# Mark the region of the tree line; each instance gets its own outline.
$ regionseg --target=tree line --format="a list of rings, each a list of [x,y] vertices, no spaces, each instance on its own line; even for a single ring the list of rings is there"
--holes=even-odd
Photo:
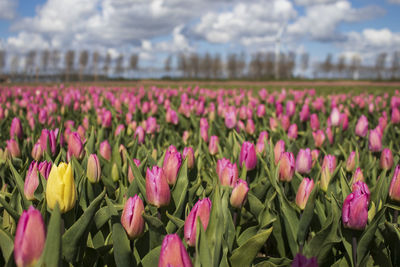
[[[342,55],[335,59],[332,54],[327,54],[325,60],[318,62],[311,62],[308,52],[297,55],[293,52],[282,53],[276,54],[272,52],[258,52],[248,56],[244,53],[230,53],[224,56],[218,53],[213,54],[207,53],[203,54],[197,53],[181,53],[167,56],[163,66],[156,68],[161,77],[199,79],[255,79],[260,80],[306,78],[328,78],[335,79],[339,78],[352,79],[366,78],[385,79],[400,79],[400,52],[398,51],[390,55],[385,52],[377,54],[374,62],[363,63],[362,58],[356,54],[348,57]],[[29,51],[24,54],[9,54],[4,50],[0,50],[0,77],[6,77],[11,80],[40,81],[49,81],[53,80],[66,81],[78,80],[83,81],[125,77],[126,79],[141,78],[139,73],[144,73],[147,69],[139,67],[139,55],[135,53],[128,55],[121,54],[112,57],[110,53],[102,54],[95,52],[69,50],[63,53],[57,50]]]

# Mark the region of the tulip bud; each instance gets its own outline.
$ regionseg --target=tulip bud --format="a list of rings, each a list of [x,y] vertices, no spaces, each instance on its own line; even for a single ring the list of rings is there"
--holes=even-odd
[[[107,110],[103,113],[101,123],[103,127],[108,128],[110,128],[112,124],[112,115],[111,111]]]
[[[111,147],[108,141],[106,140],[100,143],[100,147],[99,152],[102,157],[107,160],[110,161],[111,157]]]
[[[216,155],[218,152],[218,148],[219,140],[218,136],[211,136],[209,144],[209,151],[211,155]]]
[[[54,164],[50,172],[49,177],[47,181],[46,192],[46,196],[47,204],[50,209],[54,209],[57,202],[60,208],[60,212],[64,213],[70,210],[75,206],[76,198],[76,191],[72,168],[71,163],[68,164],[64,163],[60,163],[58,166]]]
[[[333,144],[333,133],[330,127],[328,127],[325,132],[326,132],[326,135],[330,144]]]
[[[400,112],[398,108],[394,108],[392,109],[391,118],[391,122],[394,124],[396,124],[400,122]]]
[[[319,156],[319,152],[320,154],[319,150],[315,149],[314,148],[311,152],[312,160],[312,166],[313,168],[316,163],[317,161],[318,163]]]
[[[247,196],[249,189],[246,181],[239,179],[238,180],[232,191],[231,197],[230,198],[230,202],[231,206],[238,209],[242,207]]]
[[[235,108],[233,107],[229,107],[225,114],[225,124],[228,129],[233,129],[235,127],[236,123],[236,115]]]
[[[134,197],[130,197],[125,204],[121,217],[121,223],[128,235],[130,239],[134,239],[142,234],[144,229],[145,223],[142,215],[144,211],[144,207],[143,202],[139,196],[135,195]]]
[[[134,179],[134,177],[133,172],[131,167],[129,165],[128,174],[128,180],[131,184]],[[138,168],[141,163],[140,160],[136,159],[133,159],[134,164],[135,164]]]
[[[117,182],[119,179],[119,171],[118,167],[116,163],[113,163],[111,170],[111,177],[114,182]]]
[[[328,188],[329,183],[332,177],[334,171],[336,167],[336,157],[332,155],[326,155],[324,158],[323,165],[322,163],[321,182],[321,189],[326,192]]]
[[[357,135],[361,137],[365,137],[367,135],[368,129],[368,120],[365,115],[363,115],[358,119],[355,130],[356,135]]]
[[[31,154],[32,158],[37,161],[42,157],[43,153],[43,151],[41,145],[38,143],[36,143],[33,148]]]
[[[258,104],[257,111],[257,117],[261,118],[265,116],[266,112],[266,110],[265,105],[261,104],[259,106]]]
[[[252,170],[256,167],[257,163],[257,158],[254,144],[250,142],[246,141],[242,144],[240,155],[239,158],[239,163],[242,168],[244,163],[245,165],[247,170]]]
[[[170,190],[168,185],[167,180],[161,168],[157,166],[153,166],[151,170],[147,167],[146,176],[146,194],[148,202],[153,205],[157,207],[166,206],[170,203]]]
[[[320,147],[322,146],[325,139],[325,135],[323,131],[321,130],[317,130],[317,131],[312,133],[313,135],[314,140],[315,144],[316,147]]]
[[[10,128],[10,138],[13,139],[16,137],[18,138],[16,139],[21,139],[23,135],[23,132],[21,122],[19,119],[20,118],[14,117],[16,118],[13,118]]]
[[[35,265],[41,256],[44,248],[46,237],[45,228],[41,213],[32,206],[30,206],[28,210],[23,212],[19,219],[16,231],[14,242],[14,256],[15,262],[18,267],[35,266]]]
[[[311,114],[310,118],[310,122],[311,128],[313,131],[317,131],[320,127],[320,125],[319,120],[317,114],[313,113],[314,114]]]
[[[385,170],[388,170],[392,168],[393,164],[393,156],[391,150],[388,148],[384,148],[381,154],[380,161],[380,167]]]
[[[330,117],[331,125],[334,126],[338,126],[340,122],[340,113],[337,107],[334,107],[331,112]]]
[[[265,142],[269,141],[268,140],[268,132],[264,131],[262,131],[259,136],[258,141],[257,139],[256,149],[257,153],[263,153],[265,150]]]
[[[312,160],[311,151],[308,147],[307,149],[300,149],[300,150],[297,155],[296,160],[296,171],[302,174],[305,174],[310,172],[312,165]]]
[[[38,165],[36,161],[32,161],[26,174],[26,176],[24,186],[24,191],[25,197],[29,200],[33,200],[35,199],[34,194],[39,184],[38,169]]]
[[[274,132],[277,128],[278,127],[278,123],[276,118],[272,117],[269,118],[269,123],[271,130],[272,131]]]
[[[221,185],[233,187],[236,183],[239,175],[238,170],[236,163],[232,164],[231,162],[228,162],[220,172],[219,178]]]
[[[275,145],[274,150],[274,154],[275,164],[278,164],[279,161],[281,156],[285,151],[285,142],[283,140],[279,140]]]
[[[74,132],[73,132],[69,135],[68,142],[68,154],[71,156],[73,156],[78,159],[81,159],[84,153],[83,144],[80,137],[78,133]]]
[[[368,218],[368,196],[360,191],[356,191],[349,194],[346,198],[343,205],[342,212],[342,219],[344,227],[357,230],[363,230],[367,224]]]
[[[195,246],[196,241],[197,219],[198,218],[199,218],[204,229],[205,230],[206,230],[209,222],[209,218],[211,209],[211,202],[209,198],[205,198],[201,200],[198,200],[197,202],[192,209],[189,214],[185,221],[184,228],[184,234],[186,243],[190,246]]]
[[[347,130],[349,122],[348,123],[348,118],[347,114],[343,113],[340,116],[340,124],[342,128],[343,131]]]
[[[224,158],[217,160],[217,162],[216,171],[218,176],[221,177],[222,173],[222,172],[224,169],[230,162],[228,159]]]
[[[181,155],[172,144],[168,149],[165,155],[165,157],[163,163],[163,172],[166,178],[169,185],[174,185],[176,181],[179,170],[182,163],[182,157]]]
[[[246,125],[246,132],[251,135],[253,135],[255,131],[255,125],[253,120],[252,119],[248,119]]]
[[[51,130],[43,129],[41,133],[41,135],[38,141],[42,148],[42,151],[47,151],[47,143],[49,143],[49,150],[53,156],[55,155],[56,151],[56,131]]]
[[[312,191],[314,186],[314,182],[313,180],[308,178],[304,178],[301,183],[298,189],[296,196],[296,205],[302,210],[304,210],[305,207],[311,192]]]
[[[100,179],[101,174],[101,170],[100,163],[96,154],[91,154],[88,159],[87,166],[87,175],[88,179],[91,183],[95,183],[99,181]]]
[[[381,151],[382,147],[382,135],[378,128],[371,130],[369,136],[369,149],[373,152],[377,152]]]
[[[192,147],[185,147],[182,154],[182,156],[185,160],[187,157],[187,165],[189,169],[192,169],[194,167],[195,161],[194,151]]]
[[[52,166],[52,164],[51,162],[43,161],[44,162],[40,162],[38,166],[39,173],[47,180],[49,176]]]
[[[289,116],[285,115],[281,115],[280,118],[280,122],[281,126],[284,131],[287,131],[290,125],[290,120]]]
[[[368,202],[369,204],[370,196],[370,192],[368,186],[362,181],[358,181],[352,185],[352,192],[360,191],[362,194],[366,194],[367,196]]]
[[[285,181],[290,182],[292,179],[294,174],[295,166],[295,161],[294,156],[292,152],[284,152],[281,157],[279,163],[279,180],[281,181]]]
[[[6,141],[7,147],[7,149],[10,154],[13,158],[15,157],[19,157],[21,156],[21,152],[20,151],[18,142],[15,141],[17,140],[11,139]]]
[[[352,182],[353,184],[359,181],[365,182],[363,181],[365,180],[363,174],[363,173],[361,169],[361,168],[358,167],[355,172],[353,176]]]
[[[190,136],[189,132],[186,130],[183,132],[182,139],[184,144],[186,145],[188,140]]]
[[[356,163],[356,152],[354,151],[352,151],[348,157],[347,161],[346,162],[346,169],[348,172],[352,172],[354,170]]]
[[[297,139],[298,133],[298,129],[297,124],[294,124],[290,125],[290,126],[288,130],[288,138],[293,140]]]
[[[203,140],[203,141],[207,143],[208,141],[208,127],[200,127],[200,135]]]
[[[299,253],[297,253],[293,261],[291,266],[294,267],[318,267],[317,257],[312,257],[309,259],[307,258],[303,255]]]
[[[389,194],[390,199],[394,200],[392,201],[400,202],[400,165],[397,165],[390,185]]]
[[[119,124],[116,129],[114,133],[114,136],[117,136],[121,134],[125,130],[125,126],[123,124]]]
[[[296,110],[295,111],[296,107],[295,102],[291,100],[289,100],[288,102],[287,100],[286,107],[286,114],[290,117],[294,115]]]
[[[144,130],[142,126],[138,126],[135,131],[134,137],[135,139],[137,138],[138,145],[139,144],[143,144],[145,140],[145,134]]]
[[[191,260],[184,246],[183,245],[181,240],[177,234],[170,234],[165,236],[162,243],[160,255],[159,260],[158,267],[192,267]]]

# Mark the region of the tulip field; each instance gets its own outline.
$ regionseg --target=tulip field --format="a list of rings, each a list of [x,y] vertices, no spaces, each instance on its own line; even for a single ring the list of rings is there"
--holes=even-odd
[[[345,90],[297,88],[215,88],[203,86],[72,86],[56,85],[0,86],[0,266],[112,266],[175,267],[184,266],[227,267],[258,266],[400,266],[400,96],[396,89],[366,90],[349,88]]]

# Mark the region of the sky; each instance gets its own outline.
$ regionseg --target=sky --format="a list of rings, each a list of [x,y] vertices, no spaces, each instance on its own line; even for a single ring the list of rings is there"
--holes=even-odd
[[[62,51],[70,49],[96,51],[104,54],[108,52],[115,58],[121,53],[127,54],[138,53],[140,65],[161,67],[166,57],[171,54],[196,52],[200,54],[208,53],[212,54],[219,53],[225,56],[229,53],[244,53],[249,56],[258,51],[273,51],[280,32],[281,48],[282,52],[309,53],[312,61],[323,60],[327,53],[332,53],[335,59],[344,54],[349,58],[355,54],[359,54],[364,62],[372,62],[377,54],[384,51],[390,54],[400,47],[400,0],[249,0],[245,1],[229,0],[0,0],[0,49],[6,50],[8,54],[17,53],[23,54],[30,50],[56,49]]]

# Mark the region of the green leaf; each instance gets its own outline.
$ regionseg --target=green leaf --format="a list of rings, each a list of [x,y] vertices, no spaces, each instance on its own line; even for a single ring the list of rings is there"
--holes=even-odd
[[[13,252],[14,248],[14,242],[11,236],[6,232],[2,229],[0,227],[0,248],[3,256],[6,262],[9,259]]]
[[[256,256],[258,252],[267,241],[272,231],[272,227],[262,231],[248,240],[245,244],[234,250],[230,259],[231,264],[233,267],[250,266]]]
[[[158,266],[159,259],[161,250],[161,246],[158,246],[153,249],[143,258],[141,262],[143,266],[144,267],[151,267]]]
[[[115,223],[114,222],[112,230],[113,229],[112,233],[114,249],[114,256],[115,262],[117,266],[136,266],[136,262],[134,260],[132,250],[131,252],[130,242],[128,238],[124,229],[120,223]]]
[[[309,197],[305,208],[300,220],[297,235],[297,240],[300,245],[304,245],[309,226],[312,220],[314,213],[315,201],[318,189],[318,186],[314,186],[314,187]]]
[[[11,170],[16,183],[18,189],[20,193],[21,197],[23,201],[24,207],[23,207],[26,211],[32,203],[26,199],[24,192],[24,181],[21,176],[15,168],[10,160],[7,160],[9,166]]]
[[[85,211],[73,225],[66,231],[62,237],[62,245],[63,255],[68,262],[74,262],[77,253],[79,248],[80,240],[83,235],[88,229],[87,229],[91,222],[95,214],[105,195],[105,189],[103,192],[93,200]]]
[[[0,196],[0,203],[3,207],[16,222],[18,222],[20,216],[11,205],[7,203],[5,199],[4,200],[2,196]]]
[[[52,212],[50,220],[47,231],[46,241],[43,253],[41,258],[36,266],[60,266],[61,246],[61,217],[58,202]]]

